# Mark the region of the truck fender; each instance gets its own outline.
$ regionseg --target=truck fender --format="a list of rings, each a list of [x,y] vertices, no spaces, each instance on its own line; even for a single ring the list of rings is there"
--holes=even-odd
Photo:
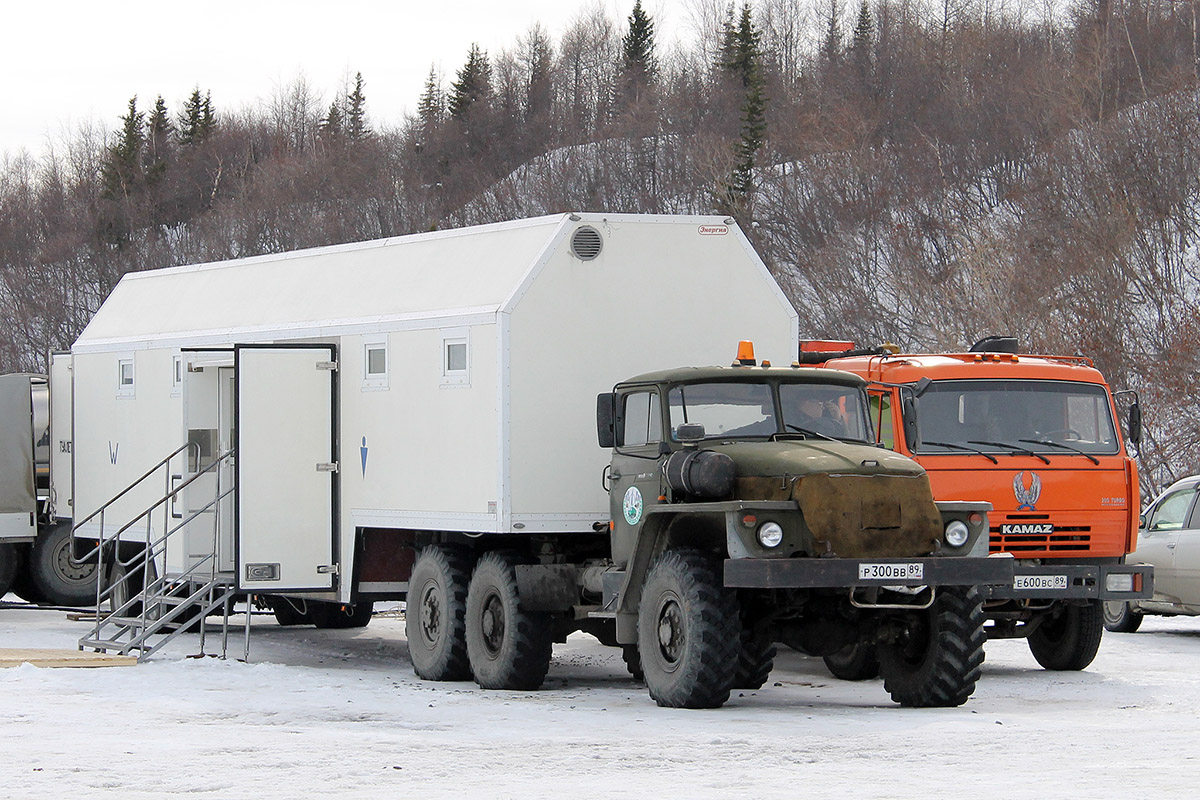
[[[669,547],[686,545],[707,549],[725,549],[725,523],[723,514],[705,515],[677,514],[669,510],[657,513],[651,510],[645,517],[626,569],[617,604],[617,640],[622,644],[631,644],[637,641],[636,623],[643,585],[650,566],[656,557]]]

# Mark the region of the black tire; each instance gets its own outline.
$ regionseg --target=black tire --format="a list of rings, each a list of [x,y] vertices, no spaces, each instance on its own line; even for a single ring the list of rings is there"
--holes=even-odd
[[[740,646],[740,623],[735,594],[723,586],[719,561],[696,550],[667,550],[653,564],[644,585],[638,614],[638,646],[649,694],[662,707],[717,708],[727,700],[733,684]]]
[[[346,629],[366,627],[370,622],[373,612],[373,602],[369,601],[350,605],[325,602],[309,602],[309,615],[313,623],[317,628],[326,629]]]
[[[16,547],[10,544],[0,544],[0,599],[7,595],[15,582],[20,566],[20,559]]]
[[[973,692],[984,660],[985,635],[981,596],[978,587],[940,587],[930,608],[909,614],[910,627],[897,642],[877,645],[876,652],[885,689],[896,703],[908,707],[953,707],[963,704]]]
[[[34,604],[40,604],[46,602],[44,598],[33,581],[29,564],[31,545],[23,543],[12,546],[17,558],[17,573],[14,581],[10,587],[11,592],[27,602]]]
[[[766,683],[773,669],[777,649],[766,633],[755,631],[753,627],[744,622],[741,626],[740,644],[731,688],[736,689],[757,690]]]
[[[293,626],[309,624],[313,623],[308,610],[308,601],[278,596],[271,596],[266,598],[266,603],[270,607],[277,622],[281,626]]]
[[[644,682],[644,672],[641,665],[640,653],[636,644],[628,644],[622,646],[622,659],[630,676],[635,680],[640,682]]]
[[[82,606],[95,604],[97,572],[95,564],[74,561],[71,546],[71,526],[65,523],[39,534],[32,547],[29,560],[29,566],[33,584],[47,603],[60,606]]]
[[[1144,614],[1138,611],[1134,611],[1126,601],[1105,601],[1102,606],[1104,621],[1104,628],[1108,631],[1113,632],[1132,633],[1138,630],[1144,618]]]
[[[1104,630],[1104,617],[1101,601],[1091,600],[1084,605],[1061,604],[1029,634],[1028,643],[1031,652],[1040,665],[1046,669],[1057,671],[1077,671],[1086,668],[1096,656]]]
[[[532,690],[541,686],[548,671],[552,652],[552,632],[548,615],[524,610],[520,607],[515,571],[519,558],[510,553],[488,552],[481,557],[475,567],[468,588],[466,606],[466,645],[471,670],[479,687],[489,689]]]
[[[470,573],[470,560],[468,554],[460,548],[441,546],[428,546],[418,554],[411,576],[405,611],[406,633],[412,665],[416,674],[423,679],[437,681],[463,681],[472,679],[466,644],[466,602]]]
[[[835,653],[824,656],[823,660],[830,673],[836,678],[847,681],[861,681],[875,679],[881,674],[876,650],[873,645],[859,643],[845,647]]]

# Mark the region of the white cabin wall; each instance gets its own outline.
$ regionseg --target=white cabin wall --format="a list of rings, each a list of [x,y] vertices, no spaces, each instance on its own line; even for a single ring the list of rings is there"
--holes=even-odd
[[[588,520],[608,519],[608,497],[601,487],[601,474],[611,454],[596,443],[595,395],[611,390],[616,382],[646,372],[673,367],[729,364],[734,359],[739,339],[753,339],[758,356],[784,365],[796,358],[796,315],[732,228],[726,235],[699,235],[699,223],[618,221],[608,224],[593,223],[605,240],[598,258],[584,262],[569,254],[569,234],[511,313],[511,474],[513,522],[524,522],[527,529],[588,530]]]
[[[74,520],[78,524],[184,442],[181,396],[172,390],[172,361],[177,349],[143,350],[125,352],[76,353],[73,358],[74,388],[74,453],[75,457]],[[161,476],[136,489],[106,512],[106,527],[122,524],[166,494],[165,478]],[[132,396],[118,396],[118,361],[124,358],[134,358],[135,378]],[[162,518],[161,511],[152,518],[154,531],[161,534]],[[130,532],[130,538],[144,536],[144,526]],[[96,534],[90,527],[85,533]]]
[[[402,527],[478,531],[495,530],[498,495],[497,465],[498,455],[496,328],[494,324],[460,326],[450,322],[435,328],[388,332],[388,388],[364,387],[365,342],[376,340],[370,336],[342,336],[341,407],[343,549],[351,539],[355,526]],[[469,384],[444,385],[442,374],[443,330],[469,330]],[[360,449],[365,436],[368,461],[363,469]]]

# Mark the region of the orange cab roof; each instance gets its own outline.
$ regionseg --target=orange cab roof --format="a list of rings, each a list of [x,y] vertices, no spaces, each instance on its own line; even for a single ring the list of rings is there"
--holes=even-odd
[[[935,380],[962,379],[999,379],[1012,378],[1058,380],[1105,384],[1103,376],[1086,357],[995,353],[956,353],[952,354],[907,354],[834,358],[825,363],[826,367],[854,372],[868,379],[891,383],[912,383],[925,376]]]

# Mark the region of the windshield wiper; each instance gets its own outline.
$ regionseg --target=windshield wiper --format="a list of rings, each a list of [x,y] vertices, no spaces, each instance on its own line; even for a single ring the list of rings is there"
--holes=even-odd
[[[980,444],[1008,448],[1013,451],[1010,455],[1014,455],[1018,453],[1030,455],[1038,458],[1048,465],[1051,464],[1050,460],[1044,455],[1030,449],[1021,447],[1016,444],[1006,442],[979,440],[969,440],[968,443],[973,444]]]
[[[925,444],[959,450],[970,452],[974,454],[981,455],[989,459],[995,464],[999,464],[999,461],[992,455],[978,449],[954,443],[950,443],[935,441],[922,440],[921,444]]]
[[[1037,439],[1021,439],[1017,441],[1028,443],[1036,443],[1067,450],[1077,454],[1082,455],[1091,460],[1094,464],[1099,465],[1100,461],[1091,454],[1072,446],[1047,440]]]
[[[789,429],[808,436],[817,437],[831,441],[837,442],[839,439],[819,432],[788,423],[785,423],[785,428]]]

